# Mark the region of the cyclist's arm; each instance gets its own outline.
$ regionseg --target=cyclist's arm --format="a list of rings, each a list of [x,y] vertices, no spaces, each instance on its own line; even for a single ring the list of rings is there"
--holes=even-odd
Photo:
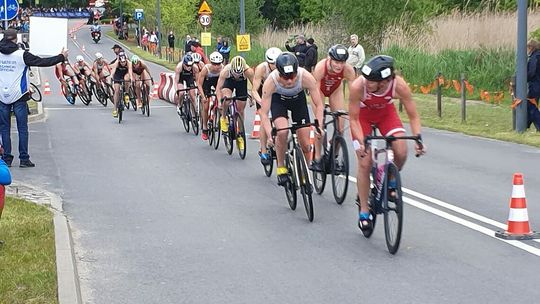
[[[251,94],[255,101],[260,104],[262,96],[259,95],[258,90],[262,83],[262,79],[264,68],[263,63],[255,68],[255,72],[254,74],[252,86],[252,90]]]
[[[344,78],[351,83],[356,79],[356,73],[353,67],[349,64],[345,63],[344,68]]]
[[[128,73],[130,77],[130,81],[132,81],[132,83],[135,79],[133,74],[133,70],[131,62],[128,61]]]
[[[405,109],[409,118],[411,129],[412,135],[417,135],[421,133],[421,124],[419,115],[414,101],[412,95],[410,88],[402,77],[396,75],[395,79],[396,83],[396,97],[399,98]]]
[[[259,111],[259,114],[261,118],[261,125],[263,132],[266,132],[268,137],[266,138],[272,139],[271,134],[272,128],[270,120],[268,115],[271,108],[271,101],[272,95],[275,91],[275,86],[274,82],[270,79],[271,77],[270,75],[269,78],[263,85],[262,93],[262,97],[260,102],[261,108]]]
[[[174,83],[177,89],[179,89],[178,88],[180,84],[179,82],[180,74],[182,71],[182,62],[181,62],[179,63],[178,63],[175,69],[175,72]]]
[[[225,67],[220,73],[220,74],[216,88],[216,96],[218,100],[222,100],[221,99],[223,96],[222,91],[224,83],[227,77],[228,77],[229,71],[230,68]]]
[[[203,68],[201,72],[199,74],[196,80],[199,93],[205,100],[207,97],[204,92],[203,88],[203,84],[206,77],[208,73],[208,69],[207,68]]]
[[[318,119],[319,127],[322,131],[324,128],[323,123],[324,105],[319,88],[318,83],[315,79],[306,69],[302,74],[302,82],[304,89],[308,89],[310,92],[312,106],[314,106],[313,110],[315,114],[315,118]]]
[[[317,82],[319,85],[320,83],[320,82],[324,76],[324,68],[326,63],[326,59],[322,59],[322,60],[318,62],[313,70],[312,74]]]
[[[247,79],[248,79],[251,84],[253,84],[254,73],[254,69],[250,68],[248,68],[244,73]]]
[[[363,146],[364,136],[359,119],[360,108],[360,104],[364,88],[364,77],[360,77],[349,85],[349,104],[350,130],[353,141],[353,146],[355,150],[364,150]]]
[[[141,61],[142,67],[143,65],[143,70],[147,72],[149,76],[151,76],[150,71],[148,67],[145,63]]]

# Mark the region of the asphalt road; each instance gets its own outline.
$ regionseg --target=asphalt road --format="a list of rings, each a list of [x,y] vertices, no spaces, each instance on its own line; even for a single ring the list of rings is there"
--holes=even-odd
[[[78,102],[72,107],[62,98],[51,68],[41,70],[42,79],[49,79],[54,94],[45,97],[46,120],[30,125],[30,154],[37,167],[32,169],[12,168],[13,178],[43,187],[60,195],[74,233],[77,264],[84,303],[472,303],[534,303],[540,301],[538,283],[540,242],[504,242],[489,235],[506,222],[514,172],[524,173],[529,215],[533,228],[540,228],[539,148],[488,140],[447,132],[425,129],[423,133],[430,152],[423,158],[410,157],[402,176],[407,192],[404,229],[400,251],[394,256],[387,253],[381,221],[371,239],[365,239],[356,226],[355,188],[352,182],[347,200],[341,207],[334,203],[329,187],[323,196],[314,196],[315,220],[309,224],[301,204],[295,212],[289,209],[282,189],[276,185],[275,175],[265,178],[256,153],[259,143],[249,140],[247,160],[241,160],[236,153],[229,157],[222,147],[215,151],[192,134],[186,134],[173,107],[162,100],[152,103],[152,117],[143,117],[140,113],[128,112],[121,126],[111,115],[111,106],[105,108],[95,101],[88,107]],[[77,47],[84,45],[88,55],[100,51],[109,59],[113,58],[112,43],[106,36],[97,46],[91,42],[88,28],[83,27],[77,36],[77,46],[70,41],[70,59],[83,52]],[[155,79],[163,68],[150,64]],[[252,122],[253,112],[250,108],[247,121]]]

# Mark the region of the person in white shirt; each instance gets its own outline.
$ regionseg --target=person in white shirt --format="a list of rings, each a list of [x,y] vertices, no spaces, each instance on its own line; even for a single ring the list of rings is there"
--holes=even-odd
[[[363,48],[358,42],[358,35],[354,34],[350,36],[350,39],[351,45],[348,49],[349,57],[347,61],[348,64],[352,65],[355,69],[356,75],[359,75],[361,69],[365,59],[365,53]]]

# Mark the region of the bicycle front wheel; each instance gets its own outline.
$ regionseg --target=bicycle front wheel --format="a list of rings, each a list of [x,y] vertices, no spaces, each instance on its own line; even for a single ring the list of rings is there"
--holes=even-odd
[[[306,159],[301,148],[297,147],[295,149],[298,179],[300,183],[300,188],[307,216],[309,221],[312,222],[314,218],[314,214],[312,198],[312,194],[313,190],[311,182],[309,178],[309,172]]]
[[[189,133],[190,129],[190,112],[191,114],[190,106],[191,100],[190,102],[189,98],[184,98],[181,109],[182,116],[182,120],[184,128],[187,133]]]
[[[348,152],[345,140],[342,136],[336,136],[333,142],[331,154],[331,161],[330,165],[332,177],[333,194],[335,199],[338,204],[342,204],[346,197],[348,187],[349,167],[349,163]]]
[[[30,84],[30,89],[29,87],[30,92],[31,96],[30,94],[31,99],[37,102],[41,102],[42,100],[42,95],[39,89],[35,84],[31,83]]]
[[[235,116],[235,125],[236,141],[239,155],[241,159],[245,159],[246,155],[247,147],[246,137],[245,132],[243,120],[241,116],[237,113]]]
[[[401,183],[399,171],[395,164],[392,163],[388,165],[387,179],[383,188],[387,190],[384,194],[383,205],[384,219],[385,235],[387,247],[391,254],[395,254],[399,248],[402,230],[403,220],[403,207]],[[388,188],[388,180],[395,179],[395,188]]]
[[[272,174],[274,161],[275,153],[273,148],[269,148],[267,151],[270,161],[268,165],[263,165],[264,170],[267,177],[270,177],[271,175]]]
[[[191,113],[191,118],[192,130],[195,136],[197,136],[199,133],[199,105],[197,101],[196,102],[195,106],[192,106]]]
[[[288,170],[289,178],[289,182],[284,186],[286,195],[289,205],[292,210],[295,210],[297,205],[297,199],[296,188],[294,179],[295,179],[293,172],[293,165],[291,157],[291,155],[288,151],[285,156],[285,164]]]
[[[230,127],[233,122],[230,115],[227,115],[226,118],[228,122],[228,131],[224,133],[223,134],[224,143],[228,154],[231,155],[233,151],[234,129],[234,128]]]
[[[213,110],[214,112],[212,124],[212,131],[214,139],[213,140],[213,146],[216,151],[219,147],[220,139],[221,135],[220,120],[220,113],[218,108],[217,107]]]
[[[88,106],[91,100],[89,94],[89,93],[86,87],[83,88],[83,84],[81,84],[81,86],[78,93],[79,93],[79,96],[84,105]]]

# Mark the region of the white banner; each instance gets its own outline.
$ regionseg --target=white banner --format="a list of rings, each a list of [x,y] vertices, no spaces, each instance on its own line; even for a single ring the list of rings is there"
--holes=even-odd
[[[51,56],[60,54],[62,48],[67,48],[68,34],[68,18],[62,18],[34,17],[30,16],[30,35],[29,40],[31,52],[36,55],[40,55]]]

